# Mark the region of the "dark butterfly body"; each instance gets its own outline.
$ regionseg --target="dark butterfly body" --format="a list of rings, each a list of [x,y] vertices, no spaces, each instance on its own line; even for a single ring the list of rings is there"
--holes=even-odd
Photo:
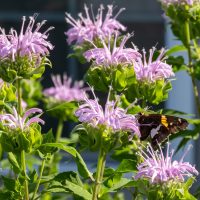
[[[165,115],[157,114],[148,114],[150,115],[139,114],[138,120],[141,136],[140,140],[146,140],[149,136],[151,141],[152,146],[156,148],[158,145],[158,143],[162,143],[163,142],[167,139],[169,135],[174,134],[182,130],[184,130],[187,128],[188,124],[187,120],[178,117]]]

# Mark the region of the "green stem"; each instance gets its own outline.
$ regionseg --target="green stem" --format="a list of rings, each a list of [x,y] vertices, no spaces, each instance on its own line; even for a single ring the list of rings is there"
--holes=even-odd
[[[93,195],[92,200],[98,200],[98,196],[101,188],[101,184],[103,179],[104,172],[106,160],[106,153],[101,147],[99,154],[97,166],[96,176],[95,179],[95,183],[93,191]]]
[[[185,23],[185,32],[187,45],[188,55],[188,63],[189,71],[191,76],[193,88],[195,99],[196,104],[198,113],[199,116],[200,114],[200,106],[199,95],[200,97],[198,90],[197,84],[195,78],[194,72],[194,68],[192,64],[192,58],[191,43],[190,45],[191,41],[190,32],[189,22],[187,20]]]
[[[193,38],[193,44],[197,54],[199,53],[198,43],[195,38],[194,40]]]
[[[57,130],[56,135],[56,139],[55,137],[57,143],[58,142],[59,142],[60,139],[62,134],[63,128],[63,120],[61,119],[59,119]]]
[[[56,156],[57,155],[53,154],[49,162],[48,163],[49,167],[47,173],[47,175],[49,175],[53,173],[56,173],[51,169],[54,169],[54,165],[55,167],[58,163],[58,161],[56,161]],[[62,134],[63,128],[63,120],[59,119],[57,129],[55,138],[55,142],[59,142],[60,139]],[[50,193],[46,193],[43,195],[43,199],[46,200],[44,199],[49,199],[51,195]],[[45,184],[44,187],[47,187],[47,184]]]
[[[26,163],[25,156],[25,152],[23,149],[21,152],[21,162],[22,170],[24,174],[23,174],[25,178],[24,184],[25,194],[25,200],[29,200],[29,195],[28,184],[26,170]]]
[[[43,159],[42,162],[40,172],[36,186],[32,197],[32,200],[34,200],[34,198],[38,190],[41,180],[44,168],[45,164],[45,161],[47,160]]]
[[[23,174],[25,179],[24,182],[25,198],[25,200],[29,200],[29,193],[28,184],[26,170],[26,165],[25,152],[23,149],[21,152],[21,165]],[[21,90],[20,81],[22,80],[18,79],[17,80],[17,87],[18,103],[18,113],[21,117],[22,113],[22,105]]]

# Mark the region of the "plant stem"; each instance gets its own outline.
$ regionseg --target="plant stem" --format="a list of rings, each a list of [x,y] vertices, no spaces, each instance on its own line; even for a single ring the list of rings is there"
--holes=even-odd
[[[59,119],[55,138],[55,143],[59,142],[60,139],[62,134],[63,128],[63,120],[61,119]],[[58,164],[55,158],[56,158],[56,154],[57,153],[53,154],[51,160],[49,161],[49,165],[50,167],[49,168],[48,175],[52,173],[52,168]]]
[[[29,200],[29,195],[28,184],[26,170],[26,165],[25,152],[23,149],[21,152],[21,165],[24,177],[25,178],[24,183],[25,196],[25,200]],[[22,113],[22,105],[21,90],[20,81],[22,80],[18,79],[17,80],[17,87],[18,103],[18,113],[21,117]]]
[[[25,152],[23,149],[21,152],[21,162],[22,170],[24,174],[25,179],[24,183],[25,195],[25,200],[29,200],[29,195],[28,184],[26,170],[26,163],[25,156]]]
[[[56,139],[55,137],[56,142],[59,142],[60,139],[62,134],[63,128],[63,120],[61,119],[59,119],[57,130],[56,135]]]
[[[34,198],[38,190],[41,180],[44,168],[45,164],[45,161],[47,160],[43,159],[42,162],[40,172],[36,186],[32,197],[32,200],[34,200]]]
[[[189,71],[191,76],[193,87],[194,94],[195,98],[196,105],[197,107],[198,115],[200,115],[200,107],[199,94],[198,89],[195,78],[194,72],[194,68],[192,64],[192,58],[191,43],[190,45],[191,40],[190,35],[190,30],[189,23],[187,20],[185,23],[185,32],[187,45],[188,53],[188,63]]]
[[[101,148],[99,154],[97,166],[97,169],[96,174],[95,183],[93,191],[93,195],[92,200],[98,200],[98,196],[101,188],[101,183],[103,179],[104,170],[106,161],[106,152],[102,149],[104,148]]]
[[[53,154],[52,157],[48,163],[49,167],[48,170],[47,175],[49,175],[53,173],[57,173],[58,172],[53,172],[54,167],[57,166],[58,162],[57,160],[56,162],[56,154]],[[60,139],[62,134],[63,128],[63,120],[61,119],[59,119],[57,129],[55,138],[55,142],[59,142]],[[46,199],[50,199],[51,194],[49,193],[47,193],[43,195],[43,199],[45,200]],[[46,183],[44,187],[47,187]],[[42,165],[41,168],[42,170]],[[31,199],[33,200],[33,198]]]

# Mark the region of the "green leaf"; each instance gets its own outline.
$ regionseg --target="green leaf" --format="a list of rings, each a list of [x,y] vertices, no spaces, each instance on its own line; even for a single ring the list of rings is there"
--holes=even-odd
[[[188,178],[188,179],[184,184],[184,188],[185,190],[189,190],[193,184],[195,180],[195,178],[193,177],[192,177]]]
[[[70,146],[66,146],[65,144],[59,143],[44,143],[46,144],[42,144],[41,146],[48,147],[56,147],[66,152],[75,157],[76,157],[76,153],[77,153],[76,149]]]
[[[1,176],[3,181],[4,186],[7,190],[12,191],[17,191],[19,187],[19,183],[15,180],[4,176]]]
[[[73,194],[83,198],[86,200],[92,200],[92,194],[87,191],[87,190],[82,187],[78,185],[73,183],[73,182],[66,180],[65,183],[65,185],[61,185],[61,183],[57,182],[56,182],[48,188],[48,191],[53,192],[62,192],[73,193]]]
[[[184,58],[181,56],[175,56],[177,57],[173,56],[169,56],[166,60],[166,62],[170,65],[172,65],[173,71],[176,72],[180,71],[181,70],[186,70],[188,69],[184,62]]]
[[[124,89],[126,87],[125,74],[119,70],[115,70],[114,75],[114,80],[115,88],[116,88],[120,91]]]
[[[91,172],[89,171],[86,164],[80,154],[77,152],[76,155],[75,161],[76,159],[76,161],[79,174],[84,178],[88,178],[88,177],[92,180],[94,181],[94,179]]]
[[[22,199],[23,198],[21,194],[19,192],[15,192],[11,191],[0,190],[0,199],[11,200]]]
[[[51,154],[56,153],[54,152],[58,150],[57,149],[56,147],[44,146],[44,144],[51,143],[55,142],[55,139],[53,133],[51,128],[48,132],[49,133],[43,134],[42,135],[42,144],[39,148],[38,150],[40,150],[38,151],[44,155],[41,155],[42,158],[46,156],[49,152]]]
[[[81,150],[89,149],[91,151],[98,151],[100,147],[101,143],[102,130],[101,132],[101,130],[91,126],[84,124],[80,124],[76,126],[75,126],[71,133],[72,135],[74,134],[78,134],[79,138],[79,142],[81,146]],[[95,135],[94,133],[95,131]]]
[[[42,191],[45,193],[47,192],[50,193],[48,192],[53,193],[67,193],[65,192],[69,193],[68,189],[67,191],[66,188],[59,182],[53,181],[46,191]]]
[[[120,162],[122,162],[122,160],[126,159],[137,160],[137,157],[135,153],[138,147],[137,146],[134,141],[133,139],[132,142],[125,145],[119,148],[114,150],[113,154],[111,155],[112,159],[116,160]]]
[[[33,183],[37,181],[38,179],[38,175],[35,169],[30,173],[29,178],[29,183]]]
[[[130,182],[132,181],[130,179],[122,178],[121,177],[120,181],[119,181],[110,188],[107,192],[111,192],[116,191],[123,188],[125,186]]]
[[[25,150],[25,152],[28,152],[29,151],[31,147],[31,143],[30,142],[24,133],[22,133],[18,135],[18,143],[21,149]]]
[[[11,152],[15,150],[15,146],[13,144],[11,139],[7,133],[3,132],[1,132],[0,137],[0,142],[4,151],[7,152]]]
[[[8,159],[12,166],[14,171],[16,174],[20,173],[21,169],[15,156],[12,152],[9,152],[8,155]]]
[[[166,55],[168,55],[168,56],[175,53],[183,51],[187,51],[187,48],[183,45],[176,45],[174,46],[168,50],[167,49]]]
[[[82,197],[87,200],[91,200],[92,198],[92,194],[87,191],[87,190],[82,187],[80,187],[80,186],[73,183],[69,181],[66,181],[65,184],[66,184],[65,187],[66,188],[72,192],[76,195],[80,196],[81,197]]]
[[[122,160],[122,161],[116,170],[116,172],[125,173],[129,172],[133,172],[137,170],[137,166],[136,168],[137,162],[134,160],[129,159],[126,159]]]
[[[86,165],[80,154],[76,151],[76,149],[70,146],[67,146],[61,143],[47,143],[42,145],[42,146],[55,147],[56,147],[60,149],[65,151],[70,154],[74,157],[77,164],[78,170],[81,176],[85,178],[91,177],[90,178],[93,180],[92,174],[91,174]]]
[[[77,118],[74,114],[78,106],[77,102],[73,101],[69,102],[59,102],[53,98],[46,98],[45,101],[47,112],[49,115],[58,119],[61,119],[63,121],[70,120],[76,122],[77,122]]]
[[[64,185],[65,185],[65,182],[66,180],[71,181],[71,182],[80,186],[83,186],[82,182],[79,176],[76,172],[70,171],[66,172],[64,172],[60,173],[53,178],[53,180],[61,183]]]
[[[106,72],[105,70],[104,72],[104,67],[102,66],[93,66],[95,67],[90,67],[87,72],[84,78],[86,81],[87,82],[95,88],[95,90],[103,91],[105,91],[103,92],[108,91],[109,86],[111,82],[110,78]]]

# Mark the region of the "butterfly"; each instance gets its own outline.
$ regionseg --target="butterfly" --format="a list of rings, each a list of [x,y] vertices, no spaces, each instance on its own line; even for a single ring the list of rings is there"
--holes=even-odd
[[[141,135],[140,140],[145,140],[150,137],[150,139],[152,147],[156,149],[157,148],[159,143],[163,143],[170,135],[186,129],[188,125],[188,121],[182,118],[177,117],[168,115],[156,114],[145,114],[139,113],[138,116],[138,120],[140,132]]]

